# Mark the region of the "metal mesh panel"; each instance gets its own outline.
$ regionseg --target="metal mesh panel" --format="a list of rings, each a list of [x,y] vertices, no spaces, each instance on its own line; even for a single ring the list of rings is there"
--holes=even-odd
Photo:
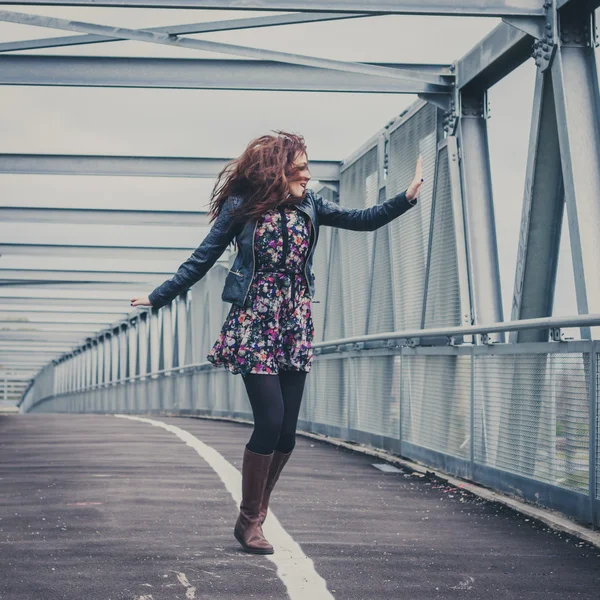
[[[475,414],[475,460],[483,464],[583,493],[588,493],[589,469],[589,415],[588,402],[589,370],[586,366],[588,355],[580,353],[527,355],[477,356],[475,360],[475,383],[474,392]]]
[[[334,426],[343,428],[347,428],[348,396],[349,389],[346,383],[346,361],[342,359],[315,360],[311,368],[311,372],[307,378],[308,388],[305,392],[299,419],[304,420],[309,420],[317,424]]]
[[[328,270],[330,257],[329,257],[331,237],[331,228],[321,228],[318,243],[314,253],[313,266],[313,270],[315,278],[315,295],[314,302],[311,303],[311,311],[315,332],[314,341],[322,341],[324,333],[325,310],[327,298]]]
[[[370,290],[369,314],[367,324],[367,333],[374,333],[394,331],[394,311],[392,277],[389,241],[389,231],[387,226],[375,231],[375,241],[372,283]]]
[[[426,104],[390,134],[387,189],[389,197],[406,190],[414,175],[415,164],[420,153],[423,157],[424,182],[419,195],[419,206],[389,224],[391,235],[393,280],[395,301],[396,329],[421,328],[423,300],[429,236],[435,164],[437,146],[436,121],[436,107]]]
[[[596,471],[596,497],[600,500],[600,354],[596,354],[595,361],[596,359],[596,370],[597,374],[596,381],[596,421],[595,425],[596,429],[596,455],[595,459]]]
[[[377,357],[363,357],[350,359],[352,374],[353,388],[355,393],[354,400],[350,407],[349,416],[349,428],[397,439],[400,431],[400,378],[401,356],[379,356]]]
[[[431,246],[429,260],[429,272],[426,297],[425,328],[433,328],[447,326],[461,326],[460,301],[455,229],[449,175],[448,150],[445,146],[439,153],[434,206],[432,220]]]
[[[366,322],[370,291],[373,238],[373,232],[359,232],[340,229],[339,236],[342,270],[345,282],[352,284],[343,286],[345,325],[345,336],[364,334],[366,330]],[[362,209],[375,205],[378,199],[377,147],[373,147],[350,166],[342,171],[340,179],[340,204],[348,208]]]
[[[470,404],[471,356],[402,356],[402,440],[429,449],[463,458],[470,458]]]
[[[344,275],[340,266],[341,262],[340,257],[341,248],[339,230],[335,229],[332,233],[330,256],[331,266],[326,298],[325,311],[326,315],[325,319],[323,336],[325,340],[338,339],[343,338],[345,333],[344,322],[344,300],[342,292],[342,283],[344,279]]]

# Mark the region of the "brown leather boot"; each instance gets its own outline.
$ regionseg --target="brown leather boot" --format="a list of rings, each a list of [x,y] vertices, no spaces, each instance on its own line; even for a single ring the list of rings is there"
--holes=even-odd
[[[273,453],[266,455],[254,453],[246,447],[243,458],[242,471],[242,501],[240,505],[240,512],[234,528],[234,535],[246,552],[257,554],[274,554],[274,549],[265,538],[262,531],[259,514],[260,507],[271,462],[273,457]]]
[[[262,499],[260,510],[260,524],[264,523],[268,510],[268,506],[271,493],[279,477],[293,450],[287,453],[282,453],[275,449],[273,456],[265,488]]]

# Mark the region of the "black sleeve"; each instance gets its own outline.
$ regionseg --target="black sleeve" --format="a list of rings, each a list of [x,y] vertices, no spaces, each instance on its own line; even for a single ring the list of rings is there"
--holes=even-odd
[[[169,303],[177,296],[185,291],[205,275],[223,253],[236,235],[236,228],[232,226],[230,214],[235,206],[235,197],[229,197],[224,203],[220,213],[214,222],[209,232],[200,245],[193,253],[178,269],[174,276],[157,287],[149,295],[149,299],[153,307],[159,308]]]
[[[343,207],[336,203],[327,200],[315,193],[315,203],[320,225],[335,227],[358,231],[373,231],[387,224],[417,204],[417,197],[410,202],[406,197],[406,193],[402,192],[393,198],[381,203],[365,209],[351,209]]]

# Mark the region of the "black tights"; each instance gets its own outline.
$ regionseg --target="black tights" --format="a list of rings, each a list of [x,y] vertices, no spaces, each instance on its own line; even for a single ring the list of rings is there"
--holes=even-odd
[[[246,374],[243,379],[250,401],[254,417],[254,430],[247,446],[250,451],[260,454],[270,454],[275,449],[286,454],[295,447],[295,434],[304,386],[307,372],[301,371],[284,370],[276,374]]]

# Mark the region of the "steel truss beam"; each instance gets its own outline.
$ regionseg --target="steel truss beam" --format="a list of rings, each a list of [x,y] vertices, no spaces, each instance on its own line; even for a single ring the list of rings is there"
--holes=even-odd
[[[436,79],[440,82],[451,75],[449,66],[396,63],[357,63],[410,73],[412,80],[395,80],[388,78],[268,61],[238,60],[90,57],[78,56],[6,55],[0,57],[0,85],[13,85],[142,88],[198,89],[305,92],[378,93],[437,93],[439,86],[430,84],[427,80]]]
[[[35,324],[23,322],[11,322],[8,324],[2,324],[2,330],[0,333],[0,341],[6,332],[23,332],[40,333],[44,334],[48,332],[71,332],[83,335],[86,334],[92,335],[99,329],[92,324],[87,324],[51,323],[35,323]]]
[[[53,6],[100,6],[146,8],[191,9],[237,10],[253,11],[281,11],[365,13],[455,16],[486,16],[490,17],[517,16],[540,16],[544,14],[542,0],[462,0],[458,2],[451,0],[423,0],[419,2],[408,0],[401,2],[393,0],[354,1],[338,0],[319,1],[303,0],[246,0],[242,2],[237,0],[62,0],[7,0],[0,4],[28,6],[36,5]]]
[[[31,314],[26,311],[5,313],[0,306],[0,323],[67,323],[90,324],[102,324],[111,325],[115,320],[115,314],[109,313],[94,315],[74,315],[66,312],[62,314],[49,312]]]
[[[128,303],[129,298],[128,293],[114,290],[110,291],[88,290],[79,288],[75,298],[73,294],[73,290],[64,286],[60,288],[20,287],[6,287],[0,288],[0,299],[9,299],[13,302],[29,299],[36,299],[38,304],[40,301],[45,303],[52,300],[66,301],[66,303],[86,302],[95,301],[105,303],[115,302]],[[132,294],[136,293],[135,288],[128,291]]]
[[[7,332],[2,332],[0,336],[0,341],[12,340],[13,341],[34,341],[41,340],[50,341],[59,340],[60,342],[81,343],[83,335],[79,332],[42,331],[9,331]]]
[[[215,178],[231,159],[219,158],[124,156],[59,155],[15,154],[0,154],[0,173],[15,174],[37,174],[156,177]],[[314,180],[339,182],[340,163],[336,161],[311,161],[310,166]]]
[[[174,36],[164,33],[115,27],[22,13],[0,10],[0,21],[43,27],[103,35],[109,37],[139,41],[154,44],[181,47],[197,50],[235,55],[262,60],[267,60],[340,71],[389,78],[402,81],[412,80],[411,73],[360,63],[353,63],[241,46]],[[450,86],[437,78],[430,81],[429,92],[449,92]]]
[[[205,228],[210,226],[208,215],[207,211],[181,211],[100,209],[57,208],[35,207],[0,206],[0,222],[14,221],[21,222],[40,222],[66,224],[99,224],[122,225],[149,225],[201,227]]]
[[[564,196],[561,171],[561,161],[551,76],[550,72],[537,71],[526,177],[517,260],[511,319],[517,320],[552,316],[564,204]],[[510,342],[548,342],[548,330],[510,332]]]
[[[148,276],[172,274],[173,263],[169,261],[114,261],[79,259],[62,259],[58,266],[54,257],[47,257],[41,260],[39,257],[19,256],[1,256],[0,265],[0,275],[3,271],[12,270],[26,272],[34,271],[67,272],[92,274],[101,273],[127,273],[140,274]]]
[[[71,349],[68,346],[44,349],[35,351],[31,349],[34,346],[38,346],[39,342],[31,343],[33,342],[27,342],[28,346],[22,346],[23,342],[15,342],[13,346],[8,346],[4,348],[0,346],[0,361],[4,355],[4,357],[10,357],[11,354],[24,355],[31,356],[38,359],[46,357],[54,357],[61,352],[67,352]]]
[[[590,31],[591,19],[573,0],[559,14],[560,42],[551,67],[551,71],[558,127],[558,137],[562,162],[562,171],[572,254],[578,312],[584,314],[596,312],[600,306],[600,278],[597,273],[600,262],[600,204],[597,197],[600,184],[600,98],[598,83],[598,74],[593,44],[594,32]],[[591,328],[581,328],[581,338],[592,338]]]
[[[48,313],[73,315],[74,314],[100,315],[111,314],[114,320],[118,319],[120,315],[126,316],[126,312],[117,306],[113,305],[93,305],[88,302],[84,303],[79,302],[73,303],[68,300],[62,300],[55,305],[49,303],[45,304],[47,300],[38,300],[37,305],[35,299],[30,299],[23,303],[20,299],[8,299],[4,298],[0,300],[0,313],[15,312],[19,312],[23,311],[25,306],[28,314],[33,313]],[[41,305],[39,302],[45,302]]]
[[[315,14],[299,13],[298,14],[282,15],[200,23],[148,28],[147,31],[166,33],[173,35],[184,35],[249,29],[256,28],[337,20],[342,20],[373,16],[378,14],[356,14],[322,13]],[[6,52],[58,47],[116,42],[121,40],[98,35],[85,34],[87,35],[69,36],[0,43],[0,53]]]
[[[456,62],[456,84],[459,89],[468,86],[482,91],[487,89],[499,81],[506,75],[526,61],[531,55],[534,38],[510,25],[502,23],[493,30],[471,50]]]
[[[48,244],[20,243],[4,244],[0,243],[0,255],[52,256],[57,258],[64,257],[91,258],[96,259],[100,258],[121,259],[140,259],[152,261],[157,260],[163,261],[168,260],[181,263],[189,257],[191,249],[156,248],[124,247],[110,247],[74,245]],[[227,259],[223,255],[217,263],[226,263]]]
[[[45,366],[49,363],[47,362],[38,361],[29,363],[25,363],[9,361],[2,361],[0,364],[0,368],[11,372],[22,371],[26,373],[30,373],[34,369],[38,369]]]
[[[149,274],[125,272],[106,272],[100,273],[67,271],[63,270],[30,270],[0,269],[0,286],[33,283],[50,283],[54,284],[67,283],[77,283],[85,285],[93,285],[97,284],[112,289],[123,284],[157,285],[167,278],[172,276],[173,272],[168,272],[160,274]]]

